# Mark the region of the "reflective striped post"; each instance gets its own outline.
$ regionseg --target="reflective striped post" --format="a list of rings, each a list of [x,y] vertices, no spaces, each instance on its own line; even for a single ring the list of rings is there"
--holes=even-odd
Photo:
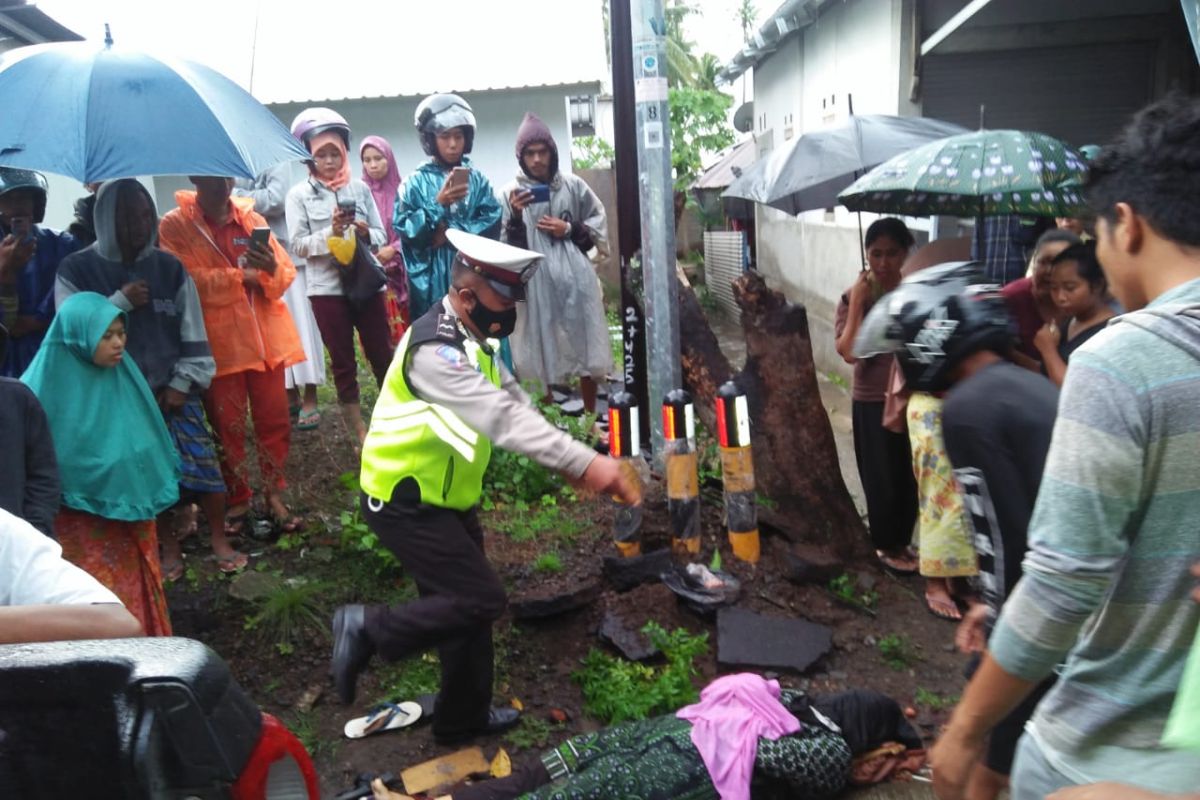
[[[698,477],[698,455],[695,444],[695,425],[694,408],[691,395],[684,390],[676,389],[667,394],[663,402],[664,458],[666,470],[668,507],[673,548],[678,552],[694,555],[700,552],[700,511]]]
[[[621,391],[612,395],[609,402],[609,455],[622,461],[622,467],[634,472],[632,460],[640,457],[640,443],[641,435],[637,402],[634,396],[627,392]],[[642,517],[642,506],[629,506],[614,497],[615,513],[613,527],[614,543],[623,557],[631,557],[641,554],[640,532]]]
[[[735,557],[751,563],[758,562],[760,555],[760,539],[757,525],[756,490],[750,439],[750,426],[746,396],[733,381],[728,381],[717,390],[716,413],[723,477],[726,522],[730,544]]]

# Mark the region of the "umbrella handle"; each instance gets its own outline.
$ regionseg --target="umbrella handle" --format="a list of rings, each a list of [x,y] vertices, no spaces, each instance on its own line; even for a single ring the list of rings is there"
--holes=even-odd
[[[866,271],[868,268],[867,261],[865,255],[865,246],[862,222],[861,211],[857,212],[860,249],[861,267],[861,271]]]

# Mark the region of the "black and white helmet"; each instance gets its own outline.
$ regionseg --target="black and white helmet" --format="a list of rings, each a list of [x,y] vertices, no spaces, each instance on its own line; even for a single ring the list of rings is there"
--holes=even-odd
[[[949,388],[951,371],[966,357],[977,351],[988,349],[1003,353],[1013,345],[1014,331],[998,285],[987,280],[979,262],[954,262],[926,268],[904,279],[897,288],[877,301],[864,320],[854,346],[854,356],[861,358],[895,352],[908,387],[917,391],[936,392]]]
[[[33,222],[36,224],[44,221],[48,195],[48,181],[41,173],[28,169],[13,167],[0,167],[0,196],[15,191],[27,191],[34,197]]]
[[[424,99],[417,107],[414,117],[414,123],[419,135],[422,148],[428,156],[437,156],[436,139],[437,134],[459,127],[464,128],[464,153],[471,153],[476,127],[476,120],[471,106],[461,97],[455,94],[434,94]]]

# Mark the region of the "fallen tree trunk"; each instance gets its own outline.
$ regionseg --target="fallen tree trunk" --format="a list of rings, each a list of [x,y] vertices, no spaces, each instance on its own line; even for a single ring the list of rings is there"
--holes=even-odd
[[[734,282],[734,295],[742,311],[741,321],[747,349],[746,367],[735,375],[691,288],[680,285],[680,325],[684,382],[695,398],[697,416],[711,430],[715,430],[715,390],[732,378],[747,395],[751,419],[755,472],[759,491],[777,504],[773,511],[762,513],[763,522],[785,533],[790,540],[832,547],[844,559],[866,553],[867,539],[864,526],[842,478],[831,425],[819,393],[805,307],[788,303],[781,294],[768,288],[759,274],[751,271]]]

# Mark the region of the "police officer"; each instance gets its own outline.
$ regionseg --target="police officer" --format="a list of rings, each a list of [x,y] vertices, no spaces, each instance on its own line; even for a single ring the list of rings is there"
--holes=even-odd
[[[399,345],[372,416],[362,455],[362,512],[368,524],[414,578],[421,598],[401,606],[342,606],[334,616],[333,676],[343,703],[353,702],[357,677],[374,653],[392,661],[437,646],[443,675],[433,721],[433,734],[440,742],[451,743],[510,728],[518,722],[517,710],[491,707],[493,672],[492,624],[505,610],[504,586],[483,553],[483,537],[476,510],[493,443],[529,457],[586,489],[616,495],[629,504],[640,503],[640,489],[619,470],[617,461],[598,454],[547,422],[533,407],[517,381],[497,357],[495,341],[512,333],[517,305],[542,255],[450,228],[446,234],[457,251],[452,267],[450,292],[411,326]]]

